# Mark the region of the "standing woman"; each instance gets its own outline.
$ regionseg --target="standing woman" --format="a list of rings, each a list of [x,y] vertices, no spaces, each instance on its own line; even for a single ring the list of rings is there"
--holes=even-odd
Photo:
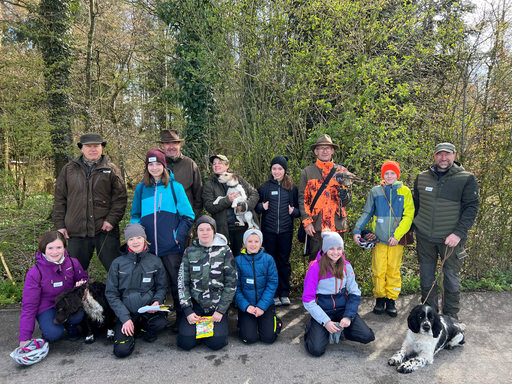
[[[217,231],[228,239],[230,247],[235,257],[239,254],[243,246],[243,235],[248,228],[247,224],[243,226],[236,226],[237,219],[231,204],[238,194],[237,192],[233,192],[227,195],[228,185],[219,182],[218,177],[229,170],[229,161],[227,157],[223,155],[216,155],[210,157],[214,174],[206,181],[203,190],[203,201],[206,211],[210,213],[217,224]],[[247,196],[247,203],[240,204],[236,209],[242,213],[252,210],[254,222],[258,225],[258,220],[254,209],[259,200],[258,192],[240,176],[238,176],[239,183],[244,189]],[[213,204],[219,196],[223,197],[217,204]]]
[[[176,332],[183,313],[180,308],[177,284],[177,278],[184,250],[184,245],[188,232],[192,226],[195,215],[182,185],[174,180],[174,175],[166,167],[165,153],[159,148],[154,148],[147,153],[146,160],[146,171],[144,175],[143,182],[137,185],[134,195],[130,222],[142,225],[145,229],[149,246],[149,252],[161,258],[170,279],[170,286],[176,312],[176,323],[170,328]]]
[[[31,268],[27,274],[24,287],[19,332],[20,347],[32,339],[36,319],[43,334],[43,338],[49,341],[59,340],[66,328],[68,340],[77,340],[81,337],[81,333],[77,326],[82,320],[85,313],[81,310],[66,320],[63,324],[55,324],[54,319],[56,314],[55,305],[55,299],[58,294],[75,286],[79,286],[88,279],[88,275],[77,260],[68,256],[66,249],[66,239],[59,231],[50,231],[45,234],[39,243],[39,250],[36,255],[36,265]]]
[[[258,214],[262,214],[263,247],[268,254],[272,255],[276,263],[279,279],[279,284],[274,299],[274,306],[290,305],[289,295],[290,291],[290,284],[291,266],[289,262],[292,244],[294,225],[293,220],[300,216],[298,201],[298,190],[292,179],[287,173],[288,165],[286,156],[275,156],[271,162],[271,174],[268,180],[258,189],[259,201],[255,209]]]
[[[227,240],[224,235],[217,233],[215,220],[208,216],[204,215],[196,221],[196,229],[198,237],[185,251],[179,274],[179,290],[180,302],[185,315],[180,324],[177,340],[177,346],[188,351],[199,344],[201,339],[196,339],[196,322],[203,316],[211,316],[214,323],[213,336],[203,339],[206,346],[214,350],[219,350],[228,344],[228,312],[229,306],[234,297],[237,286],[237,270],[233,255],[227,244]]]

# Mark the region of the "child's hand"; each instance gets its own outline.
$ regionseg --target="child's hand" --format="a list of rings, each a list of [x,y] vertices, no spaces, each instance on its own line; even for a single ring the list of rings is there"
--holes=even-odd
[[[27,342],[31,341],[30,338],[29,340],[21,341],[19,343],[19,347],[23,347]]]
[[[215,311],[213,315],[212,316],[212,321],[216,322],[220,322],[222,320],[223,316],[223,315],[216,311]]]
[[[255,309],[257,308],[251,305],[249,305],[246,310],[246,312],[250,314],[255,315]]]
[[[289,214],[292,215],[294,210],[294,207],[293,207],[289,205]]]
[[[330,321],[326,323],[325,328],[328,332],[332,334],[337,332],[341,330],[340,329],[337,324],[338,323],[332,322],[334,321]]]
[[[134,325],[131,319],[130,319],[123,324],[121,331],[124,335],[129,336],[133,336],[134,334]]]
[[[269,201],[266,201],[268,202],[262,203],[263,208],[266,210],[268,210],[269,205]]]
[[[259,317],[264,314],[264,311],[260,308],[259,307],[255,307],[255,314],[254,312],[255,317]]]
[[[346,328],[350,326],[351,322],[351,321],[348,317],[344,317],[339,323],[342,328]]]
[[[388,241],[390,247],[391,246],[395,246],[399,244],[398,240],[393,237],[390,237]]]
[[[196,323],[199,319],[199,316],[195,313],[193,313],[187,316],[187,320],[191,325]]]
[[[87,282],[83,280],[79,280],[81,281],[77,281],[75,284],[75,287],[78,287],[84,284],[85,283]]]
[[[359,234],[354,234],[353,237],[354,240],[357,245],[359,245],[359,240],[361,237],[361,235]]]
[[[160,304],[158,303],[160,302],[156,301],[152,304],[150,305],[153,306],[157,306]],[[156,313],[157,311],[155,310],[153,311],[146,311],[149,313]]]

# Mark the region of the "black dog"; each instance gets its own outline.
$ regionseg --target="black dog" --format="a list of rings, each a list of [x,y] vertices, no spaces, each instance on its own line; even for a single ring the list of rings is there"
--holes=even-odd
[[[389,359],[388,364],[396,367],[397,371],[401,373],[409,373],[423,367],[427,364],[432,364],[434,359],[434,355],[443,349],[451,349],[454,347],[463,345],[465,341],[464,332],[466,328],[464,324],[445,315],[439,315],[435,309],[427,305],[417,305],[411,312],[408,318],[408,325],[409,329],[405,340],[402,345],[402,348],[398,351]]]
[[[54,321],[55,324],[62,324],[71,316],[77,313],[80,309],[84,309],[85,315],[81,325],[87,330],[87,334],[85,342],[91,345],[95,340],[93,332],[93,327],[107,327],[107,339],[112,341],[114,337],[115,314],[110,307],[105,296],[105,284],[98,282],[89,282],[78,287],[74,287],[59,294],[56,298],[55,308],[57,312]]]

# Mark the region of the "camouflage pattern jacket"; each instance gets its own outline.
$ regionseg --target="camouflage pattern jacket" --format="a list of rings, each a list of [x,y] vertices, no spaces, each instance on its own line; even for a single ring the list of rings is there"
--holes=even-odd
[[[226,313],[235,294],[237,283],[237,271],[234,259],[225,236],[217,232],[211,245],[207,246],[200,245],[198,238],[194,240],[192,245],[185,250],[179,272],[178,279],[178,285],[180,304],[186,317],[193,313],[192,305],[192,298],[207,312],[218,311],[221,315]]]

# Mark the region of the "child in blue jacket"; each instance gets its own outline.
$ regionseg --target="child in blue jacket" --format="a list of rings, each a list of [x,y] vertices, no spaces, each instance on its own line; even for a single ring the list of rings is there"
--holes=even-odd
[[[239,256],[235,258],[238,274],[237,290],[235,296],[235,301],[238,307],[238,326],[241,338],[244,343],[251,344],[258,340],[271,344],[275,341],[280,330],[275,312],[274,297],[278,283],[278,274],[274,259],[261,248],[263,237],[261,231],[254,229],[249,229],[244,234],[243,238],[244,248]]]

